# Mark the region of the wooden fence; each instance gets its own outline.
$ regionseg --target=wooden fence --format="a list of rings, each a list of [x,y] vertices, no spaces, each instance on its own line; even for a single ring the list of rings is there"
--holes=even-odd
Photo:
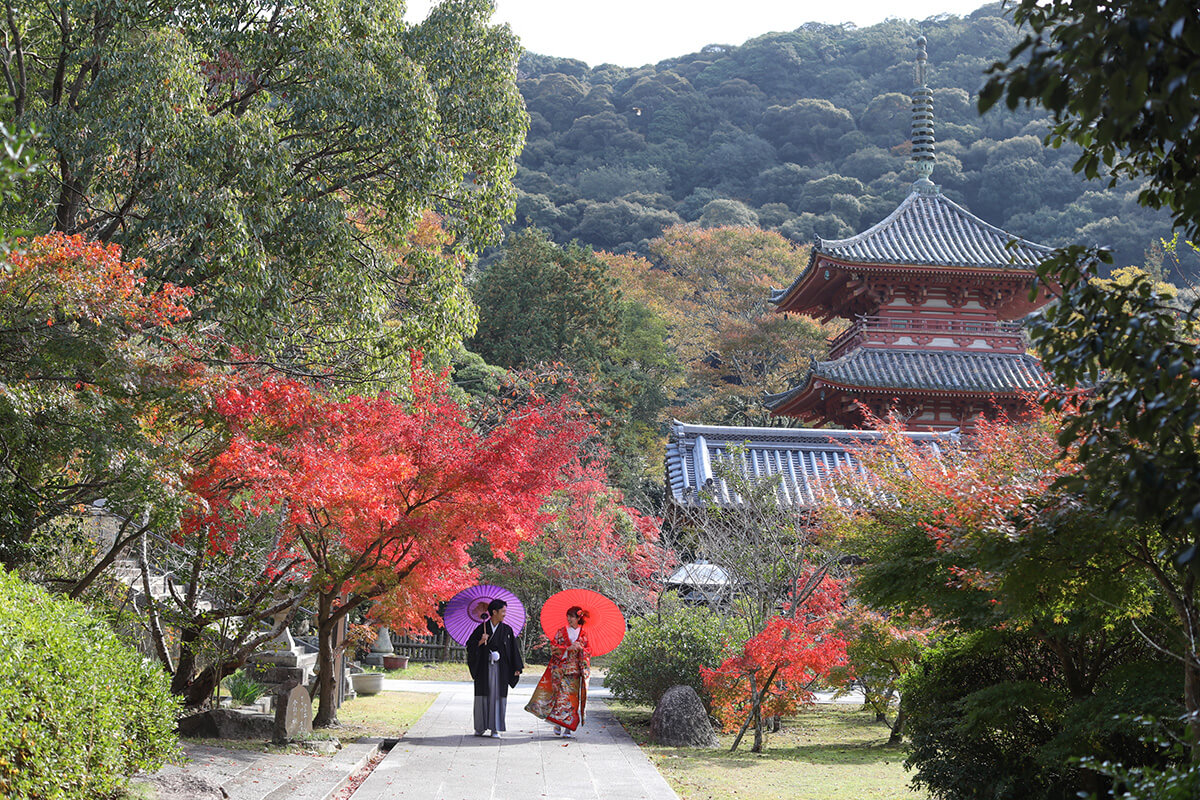
[[[444,661],[466,663],[466,648],[455,643],[447,633],[443,632],[437,635],[411,636],[391,636],[393,647],[397,655],[407,655],[411,661],[422,662]]]

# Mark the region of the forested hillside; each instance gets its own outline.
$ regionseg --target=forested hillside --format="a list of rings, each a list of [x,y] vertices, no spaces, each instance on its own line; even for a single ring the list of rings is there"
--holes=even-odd
[[[1117,265],[1143,264],[1152,245],[1169,234],[1169,217],[1137,206],[1135,184],[1106,189],[1071,172],[1078,149],[1044,147],[1047,118],[1039,108],[977,114],[975,97],[985,70],[1018,40],[1018,31],[995,4],[965,17],[941,16],[918,22],[894,20],[866,28],[810,24],[792,32],[767,34],[738,46],[711,45],[696,53],[635,69],[527,54],[522,61],[519,84],[532,120],[518,175],[517,224],[541,227],[561,244],[573,239],[597,249],[648,254],[647,243],[672,223],[696,222],[705,227],[752,223],[798,242],[847,236],[880,221],[906,195],[914,177],[908,163],[915,37],[927,36],[936,119],[937,166],[932,177],[949,196],[988,221],[1021,236],[1054,245],[1076,242],[1114,247]]]

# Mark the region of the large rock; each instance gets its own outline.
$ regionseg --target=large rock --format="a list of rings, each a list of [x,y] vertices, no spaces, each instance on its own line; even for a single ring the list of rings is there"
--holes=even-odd
[[[244,713],[236,710],[223,708],[210,710],[179,719],[177,729],[179,735],[204,738],[269,740],[273,738],[275,719],[273,715],[254,713]]]
[[[685,685],[672,686],[661,698],[652,716],[650,734],[653,741],[661,745],[710,748],[718,746],[718,740],[702,702],[693,688]]]

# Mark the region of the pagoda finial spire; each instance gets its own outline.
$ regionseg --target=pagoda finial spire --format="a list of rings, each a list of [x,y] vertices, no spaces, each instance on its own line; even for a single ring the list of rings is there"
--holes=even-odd
[[[917,53],[915,72],[915,88],[912,97],[913,116],[911,137],[912,141],[912,157],[916,165],[918,177],[913,186],[914,191],[924,194],[932,194],[938,192],[938,187],[930,180],[935,160],[934,149],[933,110],[932,90],[927,86],[927,67],[926,37],[920,36],[916,41]]]

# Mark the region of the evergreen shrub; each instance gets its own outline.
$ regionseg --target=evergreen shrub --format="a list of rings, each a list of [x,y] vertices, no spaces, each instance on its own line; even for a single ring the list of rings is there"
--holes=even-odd
[[[699,672],[699,666],[716,667],[729,657],[740,640],[738,623],[705,609],[664,602],[657,613],[632,620],[623,642],[613,653],[607,666],[604,683],[611,691],[614,698],[622,702],[655,706],[666,691],[674,685],[688,685],[695,689],[708,707],[710,701]]]
[[[71,800],[110,797],[138,770],[156,770],[178,750],[174,731],[177,707],[162,670],[121,642],[108,626],[79,603],[54,596],[0,569],[0,796],[9,800]]]
[[[1027,632],[984,631],[951,637],[935,646],[903,680],[901,691],[909,714],[907,730],[911,742],[905,767],[913,772],[913,785],[937,800],[1071,800],[1078,797],[1107,797],[1111,786],[1103,776],[1081,766],[1080,758],[1104,763],[1119,760],[1129,766],[1161,763],[1156,749],[1134,722],[1138,714],[1177,719],[1181,709],[1182,685],[1168,661],[1139,639],[1128,639],[1124,648],[1112,647],[1089,696],[1072,696],[1067,688],[1064,674],[1046,644]]]

